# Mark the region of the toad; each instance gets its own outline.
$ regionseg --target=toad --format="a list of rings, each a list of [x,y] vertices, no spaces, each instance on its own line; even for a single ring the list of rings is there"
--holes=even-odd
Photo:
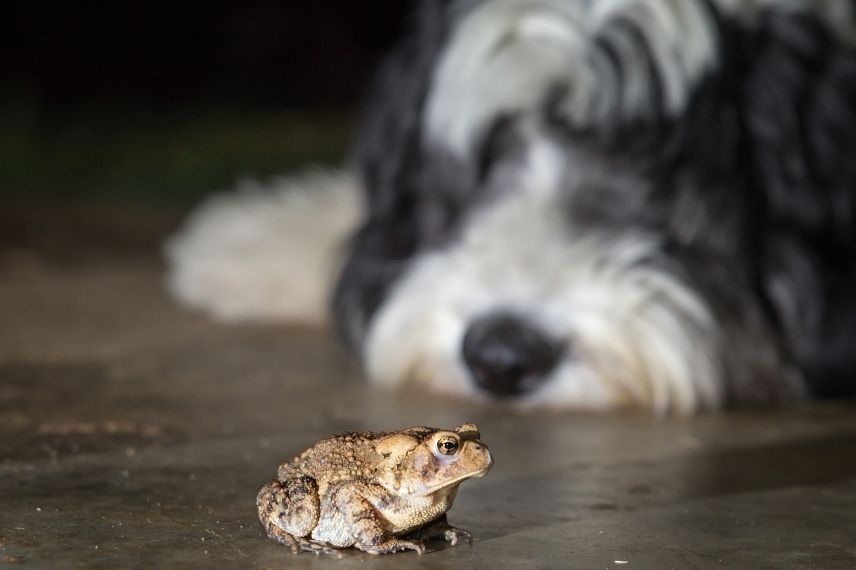
[[[453,504],[460,484],[470,478],[484,476],[494,463],[491,453],[481,441],[478,425],[466,422],[452,430],[418,427],[383,433],[363,432],[338,435],[322,440],[292,460],[279,466],[277,479],[263,487],[257,496],[259,518],[269,537],[297,551],[302,550],[335,554],[337,548],[354,547],[372,554],[391,553],[404,550],[424,551],[424,539],[441,538],[454,545],[462,538],[472,541],[470,533],[447,524],[446,514]]]

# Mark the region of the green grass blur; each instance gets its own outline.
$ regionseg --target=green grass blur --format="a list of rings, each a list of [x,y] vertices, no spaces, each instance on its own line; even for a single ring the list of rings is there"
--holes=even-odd
[[[129,107],[98,108],[80,106],[70,111],[41,113],[24,99],[8,98],[0,102],[0,192],[11,197],[76,201],[127,201],[157,203],[192,203],[205,194],[231,187],[239,177],[263,178],[283,174],[314,164],[338,164],[344,158],[353,119],[348,113],[242,110],[210,106],[159,111]]]

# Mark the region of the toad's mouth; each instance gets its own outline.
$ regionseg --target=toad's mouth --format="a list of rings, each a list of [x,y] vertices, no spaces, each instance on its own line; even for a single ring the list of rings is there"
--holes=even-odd
[[[467,479],[484,477],[493,465],[492,459],[483,469],[476,471],[460,475],[459,477],[449,480],[432,487],[427,488],[420,494],[429,495],[436,492],[441,491],[462,482]]]

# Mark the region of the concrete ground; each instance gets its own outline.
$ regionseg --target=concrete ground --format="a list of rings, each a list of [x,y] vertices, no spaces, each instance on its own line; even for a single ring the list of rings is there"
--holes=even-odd
[[[142,212],[57,208],[45,210],[8,209],[0,213],[0,568],[174,568],[399,567],[404,562],[425,567],[562,568],[856,568],[856,404],[844,403],[809,405],[784,411],[756,410],[686,419],[655,420],[644,415],[584,416],[520,415],[422,396],[388,394],[369,389],[332,342],[321,333],[270,327],[225,327],[176,308],[164,295],[157,243],[175,221]],[[264,537],[255,515],[256,490],[274,475],[276,465],[325,435],[348,430],[385,429],[415,424],[452,426],[462,421],[477,421],[498,462],[488,477],[465,483],[449,519],[475,536],[473,545],[433,546],[423,557],[410,553],[376,557],[352,551],[339,560],[294,554]]]

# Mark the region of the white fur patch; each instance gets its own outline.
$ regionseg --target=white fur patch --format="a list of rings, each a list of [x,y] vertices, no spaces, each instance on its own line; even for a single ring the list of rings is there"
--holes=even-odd
[[[672,116],[681,113],[697,80],[715,63],[717,51],[715,32],[703,6],[696,0],[493,0],[479,5],[458,24],[436,68],[426,108],[428,141],[441,144],[465,158],[491,121],[503,114],[537,112],[555,87],[563,84],[569,88],[560,109],[575,126],[606,126],[619,121],[645,118],[662,106]],[[661,99],[654,101],[653,80],[638,44],[631,41],[626,23],[631,21],[642,34],[653,56],[663,88]],[[623,77],[617,77],[605,54],[596,48],[598,38],[613,47]]]
[[[357,178],[349,172],[315,172],[292,178],[278,179],[267,185],[250,182],[241,183],[237,191],[213,197],[198,207],[179,232],[168,241],[165,251],[169,265],[168,284],[171,293],[184,304],[225,321],[254,320],[264,322],[286,320],[292,322],[320,325],[328,319],[328,297],[344,252],[340,250],[347,236],[356,226],[362,215],[363,208]]]
[[[689,413],[698,409],[718,407],[722,399],[722,381],[719,367],[720,333],[702,297],[678,279],[646,262],[659,250],[656,236],[641,234],[584,234],[571,227],[559,199],[558,178],[574,176],[573,166],[566,170],[560,152],[543,143],[533,145],[526,164],[509,184],[509,191],[481,209],[467,222],[460,240],[444,250],[427,253],[416,260],[372,320],[364,349],[368,376],[385,386],[414,381],[442,392],[479,399],[484,397],[471,381],[460,351],[468,325],[478,317],[495,310],[515,310],[556,338],[567,342],[567,354],[538,391],[515,400],[516,406],[598,410],[629,406],[647,407],[657,412]]]

